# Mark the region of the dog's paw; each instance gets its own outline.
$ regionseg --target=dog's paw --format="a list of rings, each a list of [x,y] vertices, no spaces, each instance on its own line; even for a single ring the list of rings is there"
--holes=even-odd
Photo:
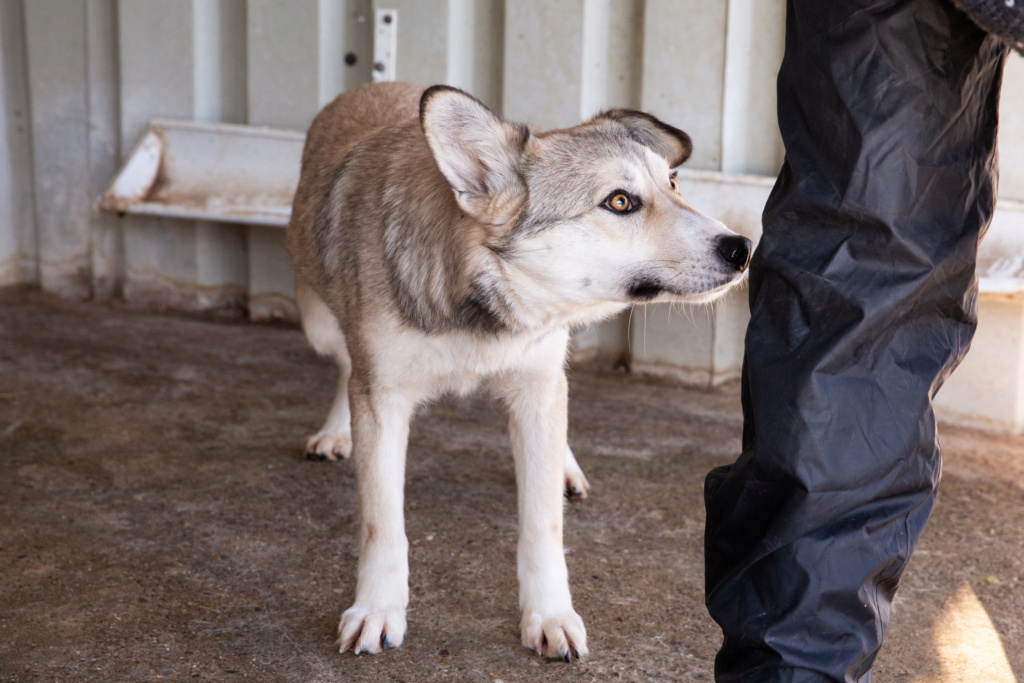
[[[563,660],[568,662],[584,658],[588,653],[586,642],[586,632],[582,619],[574,612],[566,613],[544,617],[538,612],[528,612],[523,615],[521,626],[522,642],[525,647],[550,658]]]
[[[341,653],[351,649],[356,655],[364,653],[377,654],[386,649],[401,647],[406,629],[406,619],[404,610],[373,611],[354,606],[343,612],[338,629],[338,646]]]
[[[306,457],[312,460],[331,461],[336,461],[349,458],[352,451],[352,442],[351,435],[326,432],[319,432],[308,439],[306,443]]]
[[[574,460],[567,460],[565,467],[565,497],[571,499],[583,499],[587,498],[589,487],[589,483],[582,470]]]

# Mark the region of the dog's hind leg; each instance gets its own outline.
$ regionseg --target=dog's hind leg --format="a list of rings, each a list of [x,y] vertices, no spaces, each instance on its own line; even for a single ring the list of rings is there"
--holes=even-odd
[[[582,499],[587,497],[589,486],[589,482],[577,462],[570,447],[567,445],[564,471],[565,475],[565,496],[571,499],[577,498]]]
[[[348,458],[352,450],[348,385],[351,372],[351,364],[345,339],[336,316],[319,297],[307,286],[297,280],[296,285],[296,299],[300,310],[303,329],[310,343],[319,354],[333,358],[337,365],[339,374],[335,398],[325,423],[318,432],[307,439],[306,446],[307,456],[313,459],[336,461],[340,458]]]

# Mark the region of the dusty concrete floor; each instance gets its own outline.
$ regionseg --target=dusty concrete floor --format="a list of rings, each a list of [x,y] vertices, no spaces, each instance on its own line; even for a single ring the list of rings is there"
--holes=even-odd
[[[571,442],[594,487],[590,499],[567,507],[566,542],[575,603],[589,629],[592,657],[576,665],[544,661],[518,645],[515,576],[515,490],[504,415],[484,397],[433,407],[415,420],[409,451],[407,510],[411,555],[411,610],[404,648],[377,657],[338,655],[332,645],[337,618],[354,594],[356,512],[352,466],[306,461],[299,445],[324,415],[331,394],[334,370],[312,354],[298,330],[155,315],[109,306],[63,302],[21,289],[0,292],[0,680],[85,681],[215,680],[312,681],[708,681],[720,634],[702,606],[702,482],[705,471],[731,460],[739,450],[738,388],[706,393],[577,369],[571,378]],[[1024,440],[949,429],[945,431],[946,469],[939,504],[905,577],[874,681],[1024,681]],[[980,673],[970,648],[984,661],[1004,651],[1013,672]]]

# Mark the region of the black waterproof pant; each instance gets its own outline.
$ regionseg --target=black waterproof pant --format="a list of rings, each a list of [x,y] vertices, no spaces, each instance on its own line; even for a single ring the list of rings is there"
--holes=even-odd
[[[995,206],[997,103],[1006,49],[979,29],[948,0],[789,0],[785,56],[778,78],[778,113],[787,159],[763,214],[763,236],[751,263],[749,323],[743,379],[743,454],[733,466],[712,470],[706,481],[706,606],[725,634],[714,668],[717,682],[774,682],[865,681],[882,642],[896,586],[932,508],[941,469],[931,400],[939,386],[966,353],[976,325],[976,249]]]

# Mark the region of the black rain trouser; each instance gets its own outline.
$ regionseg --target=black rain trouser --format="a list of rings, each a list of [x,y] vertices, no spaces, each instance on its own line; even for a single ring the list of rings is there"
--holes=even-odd
[[[948,0],[789,0],[785,55],[778,79],[778,114],[787,158],[763,214],[763,236],[751,263],[749,324],[743,375],[744,449],[735,465],[715,469],[706,477],[706,601],[709,612],[724,630],[724,642],[714,665],[717,682],[865,681],[881,645],[897,584],[932,508],[941,469],[931,398],[968,349],[976,324],[976,249],[994,211],[997,171],[995,152],[998,94],[1007,49],[981,31]]]

